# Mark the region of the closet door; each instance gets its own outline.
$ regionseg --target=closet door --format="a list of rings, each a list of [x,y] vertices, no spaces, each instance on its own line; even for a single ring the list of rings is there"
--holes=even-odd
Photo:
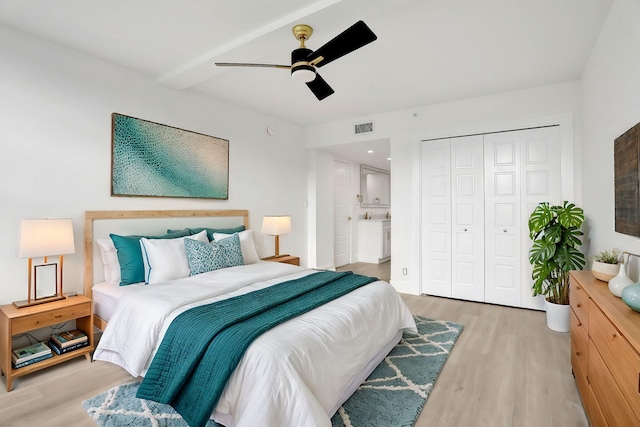
[[[560,144],[560,126],[548,127],[521,131],[522,191],[522,208],[523,212],[522,219],[523,223],[522,244],[522,286],[521,307],[536,309],[543,309],[543,299],[539,297],[532,297],[531,292],[532,281],[531,277],[532,269],[528,259],[529,253],[532,243],[528,235],[528,219],[531,213],[540,202],[546,201],[552,204],[558,205],[562,204],[561,185],[561,159],[558,155]]]
[[[484,135],[485,163],[485,213],[486,217],[485,238],[485,302],[514,306],[520,306],[521,299],[522,261],[521,239],[522,233],[522,218],[520,192],[521,183],[520,166],[520,131],[489,134]]]
[[[468,137],[452,138],[450,147],[451,157],[451,183],[452,187],[451,202],[451,211],[452,233],[451,239],[452,251],[451,265],[452,269],[452,298],[484,302],[484,221],[483,138],[482,134]]]
[[[421,238],[422,270],[422,292],[431,295],[447,297],[451,297],[451,187],[451,172],[450,143],[449,139],[432,141],[424,141],[421,145],[421,177],[422,199],[421,214],[422,232]]]

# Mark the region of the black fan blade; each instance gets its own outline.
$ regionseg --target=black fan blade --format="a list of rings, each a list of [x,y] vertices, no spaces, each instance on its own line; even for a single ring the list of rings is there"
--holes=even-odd
[[[316,97],[320,101],[324,99],[334,93],[334,91],[320,75],[316,72],[316,78],[310,82],[306,83],[306,84]]]
[[[216,66],[220,66],[241,67],[251,67],[274,68],[289,69],[292,67],[289,65],[284,65],[266,64],[244,63],[215,63]]]
[[[321,67],[372,42],[378,38],[363,21],[359,21],[346,30],[309,55],[308,61],[311,62],[322,57],[322,59],[316,63],[316,67]]]

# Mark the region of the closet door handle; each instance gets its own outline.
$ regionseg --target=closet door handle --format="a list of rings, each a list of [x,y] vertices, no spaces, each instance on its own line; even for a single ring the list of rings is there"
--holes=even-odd
[[[467,228],[464,228],[463,231],[466,232],[467,232]]]
[[[503,229],[503,232],[506,233],[507,231],[507,229]]]

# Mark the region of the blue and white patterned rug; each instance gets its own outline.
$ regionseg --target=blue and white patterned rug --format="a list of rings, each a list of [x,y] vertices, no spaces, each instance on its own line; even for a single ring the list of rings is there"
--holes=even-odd
[[[413,426],[421,411],[448,356],[463,328],[460,324],[414,316],[419,334],[415,335],[405,333],[401,341],[332,418],[332,427],[396,427]],[[170,406],[141,399],[135,398],[139,382],[123,384],[82,402],[82,406],[100,427],[136,426],[181,427],[188,425]],[[210,420],[207,426],[215,427],[219,425]]]

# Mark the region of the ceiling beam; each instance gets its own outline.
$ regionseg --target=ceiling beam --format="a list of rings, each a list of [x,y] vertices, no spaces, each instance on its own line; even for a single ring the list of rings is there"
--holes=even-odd
[[[178,90],[186,89],[211,78],[228,70],[224,70],[214,65],[215,59],[221,55],[248,44],[264,36],[291,24],[295,23],[308,16],[328,8],[343,0],[319,0],[301,9],[263,26],[240,37],[222,45],[193,59],[158,78],[158,83]]]

